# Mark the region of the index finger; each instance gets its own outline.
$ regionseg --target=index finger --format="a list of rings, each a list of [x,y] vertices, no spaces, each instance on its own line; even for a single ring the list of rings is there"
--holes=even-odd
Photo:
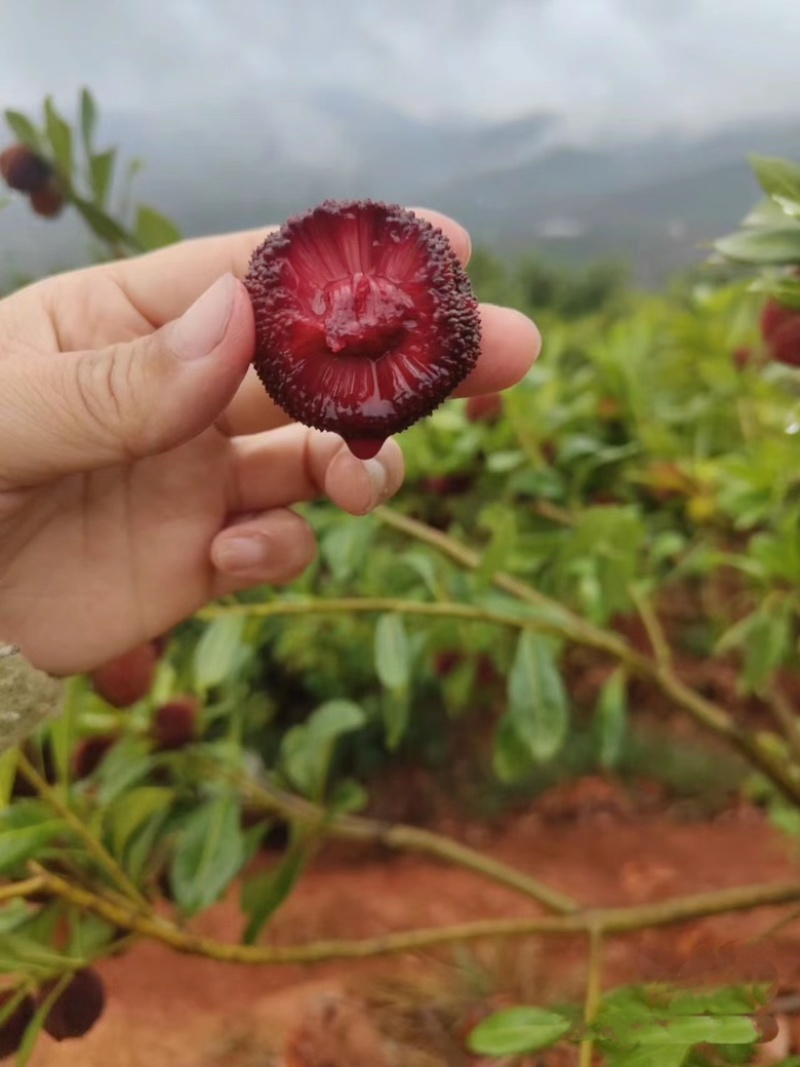
[[[155,329],[181,315],[214,281],[228,271],[242,279],[246,273],[253,251],[277,227],[272,226],[220,235],[186,240],[156,251],[97,269],[110,270],[132,304]],[[435,211],[414,208],[415,214],[444,231],[462,265],[468,261],[471,247],[469,236],[464,228],[450,218]]]

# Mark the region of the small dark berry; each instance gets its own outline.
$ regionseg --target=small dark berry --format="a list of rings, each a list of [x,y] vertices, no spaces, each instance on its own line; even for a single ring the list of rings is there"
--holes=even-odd
[[[90,1031],[102,1014],[105,1006],[105,991],[103,982],[98,973],[90,968],[75,973],[64,990],[52,1005],[44,1023],[44,1029],[57,1041],[81,1037]],[[40,1003],[50,995],[56,983],[51,982],[43,986],[39,994]]]
[[[91,776],[97,769],[110,748],[114,745],[117,739],[114,735],[98,735],[91,737],[83,738],[75,748],[72,758],[72,767],[74,779],[80,780]]]
[[[190,744],[197,738],[197,720],[199,709],[197,700],[192,695],[173,699],[155,709],[150,729],[150,735],[158,748],[164,750],[179,749]]]
[[[19,1003],[0,1027],[0,1059],[12,1056],[18,1051],[24,1039],[26,1031],[32,1021],[35,1014],[35,1004],[33,998],[26,995]],[[0,1010],[7,1006],[12,999],[17,995],[15,990],[5,990],[0,993]]]
[[[95,692],[108,703],[118,708],[128,707],[147,696],[152,686],[158,657],[153,642],[146,642],[89,673]]]
[[[24,144],[15,144],[5,149],[0,155],[0,174],[10,189],[29,194],[38,193],[46,187],[53,174],[51,165]]]
[[[55,184],[51,184],[42,189],[30,194],[30,204],[35,214],[45,218],[54,218],[60,215],[65,205],[65,199],[60,189]]]
[[[771,357],[776,362],[791,366],[800,366],[800,310],[783,305],[771,297],[764,306],[761,317],[761,330],[763,339]]]

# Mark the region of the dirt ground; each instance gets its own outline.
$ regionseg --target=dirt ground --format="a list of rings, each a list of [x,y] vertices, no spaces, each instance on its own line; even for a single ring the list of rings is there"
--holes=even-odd
[[[459,950],[357,964],[263,969],[214,963],[143,943],[100,966],[110,997],[104,1017],[86,1039],[58,1044],[43,1036],[31,1067],[368,1067],[480,1063],[465,1056],[451,1034],[431,1039],[439,1051],[403,1054],[402,1016],[413,1044],[425,1026],[441,1027],[442,1007],[454,1003],[465,1017],[487,1004],[538,1003],[583,996],[585,958],[581,938],[472,946]],[[687,821],[672,811],[633,812],[625,797],[605,782],[589,779],[547,796],[491,831],[479,824],[461,829],[460,836],[584,902],[599,905],[641,904],[678,894],[800,878],[800,855],[791,841],[769,828],[761,812],[739,802],[707,822]],[[472,874],[417,857],[330,847],[272,923],[270,941],[286,944],[321,938],[358,937],[487,917],[531,915],[531,903]],[[721,982],[735,979],[743,959],[760,978],[774,978],[781,993],[800,991],[800,923],[788,926],[769,944],[748,944],[784,914],[768,909],[641,933],[609,942],[605,952],[604,982],[608,987],[633,979],[679,976],[681,970],[711,960]],[[218,939],[237,940],[243,924],[234,895],[199,918],[196,928]],[[781,1018],[778,1051],[788,1052],[800,1036],[790,1009]],[[569,1065],[572,1053],[540,1062]]]

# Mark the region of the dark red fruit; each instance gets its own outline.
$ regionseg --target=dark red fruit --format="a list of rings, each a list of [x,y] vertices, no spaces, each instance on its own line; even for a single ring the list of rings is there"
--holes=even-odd
[[[437,675],[441,677],[447,677],[458,667],[463,660],[463,655],[455,650],[444,650],[436,654],[434,662],[434,670]]]
[[[44,188],[30,194],[30,203],[34,213],[45,218],[56,218],[64,208],[65,200],[61,190],[54,184],[49,184]]]
[[[257,341],[254,366],[269,395],[293,418],[309,426],[341,434],[359,458],[374,456],[389,435],[401,431],[435,410],[475,366],[479,354],[480,322],[477,304],[468,278],[443,232],[401,207],[369,201],[328,202],[289,221],[254,251],[245,283],[254,307]]]
[[[44,1029],[57,1041],[81,1037],[90,1031],[102,1014],[105,1006],[105,991],[103,981],[93,969],[85,969],[76,972],[60,995],[52,1005],[44,1023]],[[51,994],[56,983],[52,981],[41,988],[39,996],[40,1004]]]
[[[17,1052],[21,1045],[28,1027],[32,1021],[35,1014],[35,1004],[33,998],[29,996],[25,996],[0,1026],[0,1059],[12,1056]],[[17,994],[13,989],[0,992],[0,1011],[2,1011]]]
[[[761,316],[761,334],[773,360],[791,366],[800,366],[800,309],[789,308],[771,297],[764,306]]]
[[[99,735],[82,739],[75,748],[72,758],[72,769],[74,778],[80,780],[91,776],[98,768],[104,757],[116,741],[116,737],[112,735]]]
[[[172,700],[158,707],[155,711],[150,729],[150,735],[158,747],[164,750],[179,749],[193,742],[197,735],[197,718],[199,709],[197,700],[190,695]]]
[[[158,655],[153,642],[147,642],[112,660],[89,674],[94,690],[108,703],[119,708],[127,707],[144,698],[149,692],[153,682]]]
[[[5,149],[0,155],[0,174],[10,189],[29,194],[37,193],[46,187],[53,174],[51,165],[24,144],[15,144]]]
[[[496,422],[502,417],[503,409],[503,399],[501,393],[490,393],[471,397],[466,401],[465,412],[467,420],[472,423],[483,423],[492,424]]]

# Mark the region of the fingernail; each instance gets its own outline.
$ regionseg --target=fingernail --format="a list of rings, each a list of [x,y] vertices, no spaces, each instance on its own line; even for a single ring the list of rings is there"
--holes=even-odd
[[[216,545],[214,551],[214,563],[218,569],[227,573],[247,572],[260,569],[267,561],[267,550],[265,542],[261,538],[253,536],[228,537]]]
[[[234,274],[228,273],[217,280],[171,327],[170,344],[178,358],[189,360],[199,359],[210,354],[218,345],[224,336],[233,311],[237,286]]]
[[[382,462],[377,458],[373,458],[363,462],[364,468],[368,475],[372,493],[369,508],[373,508],[383,501],[387,497],[388,481],[388,473]]]

